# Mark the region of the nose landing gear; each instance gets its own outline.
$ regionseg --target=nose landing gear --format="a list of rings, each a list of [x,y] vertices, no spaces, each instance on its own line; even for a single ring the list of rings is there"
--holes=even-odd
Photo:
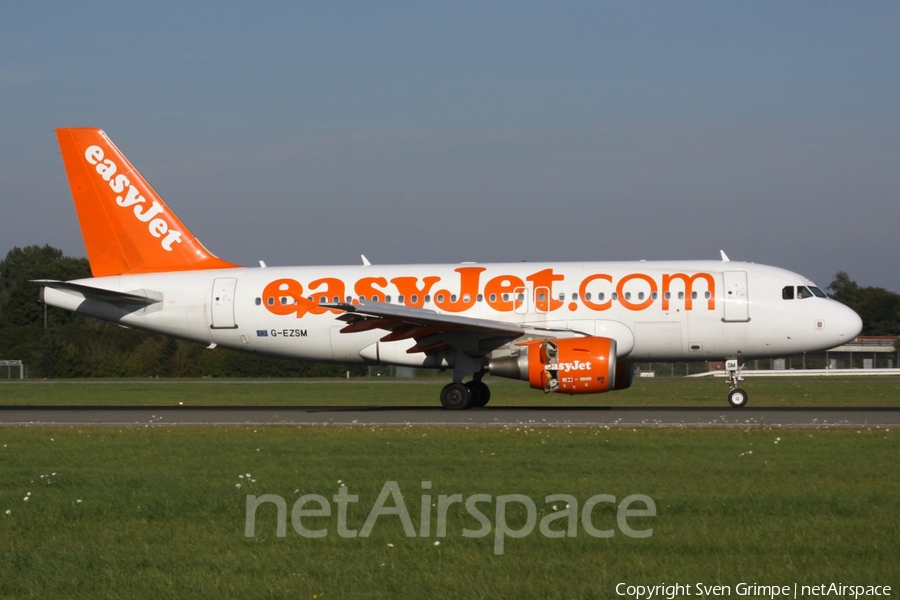
[[[740,372],[744,368],[744,364],[739,366],[737,359],[728,359],[725,368],[728,378],[728,385],[732,388],[728,395],[728,401],[731,406],[735,408],[740,408],[746,405],[749,398],[747,392],[742,389],[738,388],[738,383],[745,380],[740,376]]]

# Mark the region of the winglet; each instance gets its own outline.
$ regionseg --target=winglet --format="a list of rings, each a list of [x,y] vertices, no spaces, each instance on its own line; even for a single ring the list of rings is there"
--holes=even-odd
[[[365,255],[361,255],[361,260],[362,258],[363,265],[367,267],[372,265],[371,264],[370,261],[367,259]]]
[[[720,250],[721,258],[722,258],[722,262],[730,262],[730,260],[726,254],[725,254],[724,250]]]
[[[93,275],[97,277],[122,274],[233,268],[239,266],[220,259],[208,251],[191,233],[105,134],[98,128],[61,128],[56,131]]]

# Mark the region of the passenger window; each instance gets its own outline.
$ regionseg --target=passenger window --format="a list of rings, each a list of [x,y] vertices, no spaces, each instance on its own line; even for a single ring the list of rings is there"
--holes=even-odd
[[[255,300],[255,304],[258,306],[262,304],[262,299],[258,297]]]
[[[398,298],[398,303],[403,304],[404,302],[404,297],[403,295],[399,295]]]
[[[638,296],[638,300],[643,300],[645,296],[644,292],[639,292]]]
[[[327,303],[327,300],[328,301],[326,296],[321,296],[319,300],[319,302],[320,304]]]
[[[538,300],[541,302],[545,302],[546,300],[546,295],[544,292],[540,292],[538,295]]]
[[[572,301],[578,301],[578,293],[572,293]]]
[[[431,302],[431,296],[427,294],[426,294],[424,298],[424,301],[427,303]]]
[[[683,300],[684,298],[684,292],[678,292],[678,298],[679,300]]]
[[[785,286],[782,291],[782,298],[785,300],[790,300],[794,299],[794,286]]]
[[[600,292],[598,295],[598,299],[599,301],[603,301],[605,298],[605,294],[604,292]]]
[[[491,293],[489,297],[490,302],[492,303],[496,302],[497,298],[497,297],[496,293]]]
[[[805,286],[797,286],[797,298],[802,299],[809,298],[813,296],[812,292]]]
[[[590,301],[591,299],[591,294],[592,293],[589,292],[585,293],[584,298],[586,301]]]
[[[416,294],[412,294],[414,295],[411,295],[411,303],[413,304],[417,304],[418,302],[418,297]]]
[[[483,300],[483,295],[481,294],[477,294],[476,299],[477,302],[482,302]]]
[[[437,301],[442,303],[444,300],[444,295],[442,294],[438,294],[436,297]]]
[[[564,292],[560,292],[558,297],[559,297],[560,302],[565,300],[565,294]]]
[[[693,299],[697,299],[697,292],[693,291],[691,294],[691,298]]]
[[[671,294],[668,290],[664,293],[664,297],[666,300],[670,300],[671,298]]]
[[[626,300],[630,300],[631,298],[631,294],[630,292],[626,292],[625,294],[625,298]]]
[[[333,302],[335,303],[339,303],[340,302],[340,298],[338,296],[334,296],[333,298]]]
[[[504,293],[502,297],[502,298],[504,302],[508,302],[509,300],[509,295],[508,293]]]
[[[450,301],[455,303],[457,301],[457,297],[455,294],[451,294],[450,299]]]
[[[471,299],[471,298],[470,294],[467,293],[463,295],[463,302],[466,303],[470,303]]]
[[[613,292],[611,296],[612,300],[617,300],[618,298],[618,294],[615,292]]]
[[[267,300],[267,304],[270,306],[274,306],[275,302],[275,298],[273,297],[269,297]]]
[[[652,292],[651,294],[651,298],[654,300],[656,300],[658,297],[658,293],[656,292]]]
[[[385,298],[385,302],[387,303],[391,303],[391,297],[392,296],[388,295]]]
[[[711,293],[708,291],[706,291],[704,295],[705,299],[710,299],[711,297]]]

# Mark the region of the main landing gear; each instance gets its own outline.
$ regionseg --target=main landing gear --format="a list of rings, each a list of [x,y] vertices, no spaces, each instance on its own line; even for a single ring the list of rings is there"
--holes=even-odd
[[[469,406],[472,407],[484,407],[489,402],[491,394],[489,387],[484,383],[482,381],[473,379],[465,384],[469,391],[471,398]]]
[[[471,395],[466,385],[460,382],[455,382],[447,385],[442,389],[440,397],[443,408],[450,410],[464,410],[470,407],[471,401]]]
[[[447,385],[442,389],[440,397],[443,408],[449,410],[463,410],[475,407],[484,407],[490,399],[491,395],[489,387],[481,381],[486,371],[482,370],[475,372],[471,381],[464,383],[456,381]]]
[[[731,359],[726,361],[725,369],[728,377],[728,385],[732,388],[728,395],[728,401],[732,407],[739,408],[745,406],[749,399],[747,392],[737,387],[738,383],[744,380],[740,375],[743,365],[739,366],[737,359]]]
[[[491,393],[489,388],[486,384],[479,380],[473,380],[465,383],[451,383],[445,386],[441,392],[441,403],[444,408],[450,410],[463,410],[475,407],[484,407],[490,399]]]

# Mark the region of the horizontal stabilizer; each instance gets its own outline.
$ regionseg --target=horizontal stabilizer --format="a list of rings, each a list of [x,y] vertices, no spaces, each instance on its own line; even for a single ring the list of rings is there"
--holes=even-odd
[[[160,293],[148,290],[138,290],[130,292],[123,292],[94,287],[77,283],[53,280],[32,280],[32,282],[49,288],[82,295],[86,299],[115,304],[127,304],[148,305],[162,302],[164,296]]]

